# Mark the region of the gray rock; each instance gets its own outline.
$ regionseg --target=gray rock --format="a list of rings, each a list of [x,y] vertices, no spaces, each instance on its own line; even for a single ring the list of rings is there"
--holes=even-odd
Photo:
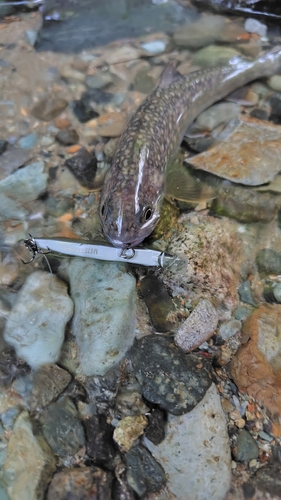
[[[97,159],[95,154],[91,153],[85,148],[81,148],[76,155],[73,156],[66,160],[65,164],[81,184],[91,190],[95,185],[95,177],[97,169]]]
[[[26,149],[31,149],[35,146],[36,146],[38,139],[37,134],[33,133],[21,138],[18,142],[18,144],[21,148]]]
[[[166,427],[166,438],[157,447],[146,438],[144,438],[144,443],[158,462],[162,464],[168,479],[168,486],[172,494],[179,500],[205,500],[209,498],[217,500],[223,500],[230,486],[231,474],[231,456],[225,416],[221,406],[220,399],[216,388],[213,383],[202,400],[191,412],[181,416],[168,415],[168,421]]]
[[[154,55],[159,54],[165,51],[167,44],[168,43],[164,40],[156,40],[158,39],[147,42],[141,44],[141,48],[150,54]]]
[[[67,294],[67,285],[54,276],[44,272],[40,271],[31,274],[26,280],[18,294],[17,300],[11,311],[10,315],[7,321],[4,333],[4,337],[7,342],[15,348],[17,355],[26,361],[33,368],[37,368],[45,363],[53,363],[58,359],[64,338],[64,332],[66,324],[72,316],[73,310],[73,305],[72,301]]]
[[[111,500],[111,489],[112,477],[111,473],[96,467],[83,467],[72,467],[61,470],[55,474],[49,487],[46,500],[70,500],[94,500],[94,498],[98,498],[100,500]]]
[[[250,305],[255,306],[257,305],[252,295],[251,286],[251,284],[249,280],[248,280],[244,282],[239,286],[238,291],[241,301]]]
[[[4,140],[0,140],[0,155],[2,155],[6,150],[8,145],[8,141]]]
[[[40,418],[42,425],[42,430],[46,440],[55,454],[63,458],[69,455],[73,456],[79,449],[85,445],[85,441],[83,428],[79,418],[77,410],[70,398],[64,396],[64,398],[52,404],[41,414]]]
[[[22,412],[16,421],[15,425],[8,443],[7,453],[7,457],[5,461],[3,473],[3,481],[6,487],[10,500],[43,500],[46,487],[51,478],[56,466],[55,457],[43,437],[38,434],[34,435],[32,425],[27,412]]]
[[[17,199],[21,202],[26,202],[36,200],[40,194],[41,194],[47,189],[47,181],[48,175],[44,171],[44,164],[41,160],[37,162],[30,164],[5,178],[0,181],[0,193],[13,199]]]
[[[280,283],[276,283],[274,287],[273,288],[273,293],[275,300],[279,303],[281,303],[281,285]]]
[[[230,47],[218,46],[214,45],[210,45],[202,49],[197,52],[193,57],[192,62],[194,65],[198,65],[206,67],[210,67],[215,66],[222,64],[227,64],[232,58],[240,55],[238,51]]]
[[[258,458],[259,454],[259,448],[257,443],[248,431],[244,429],[242,429],[239,434],[237,440],[236,446],[233,452],[235,459],[242,462],[248,462],[252,459]]]
[[[162,468],[145,448],[141,446],[134,446],[125,455],[127,466],[127,477],[128,483],[139,496],[142,497],[150,493],[154,493],[160,490],[166,482],[165,474]]]
[[[187,353],[193,350],[209,339],[213,334],[217,326],[218,320],[218,314],[216,309],[211,302],[206,299],[202,299],[194,309],[190,315],[180,327],[176,334],[174,339],[176,344]]]
[[[211,384],[211,380],[208,369],[204,365],[201,359],[192,354],[184,354],[182,350],[176,347],[170,339],[160,335],[151,335],[138,340],[130,350],[128,354],[132,361],[136,376],[141,386],[143,395],[148,401],[158,404],[166,410],[175,415],[181,415],[191,410],[203,397]]]
[[[32,152],[18,147],[18,148],[15,147],[10,149],[10,148],[3,152],[0,156],[0,179],[4,178],[11,174],[12,172],[26,163],[32,156]]]
[[[281,91],[281,76],[279,75],[274,75],[268,79],[267,82],[268,86],[272,89],[279,92]]]
[[[25,220],[27,217],[27,211],[22,207],[14,200],[8,197],[4,194],[0,192],[0,220],[2,221],[11,220],[9,219],[16,220]]]
[[[74,129],[64,129],[66,130],[62,130],[56,135],[56,139],[60,144],[65,145],[71,145],[79,143],[79,136],[76,130]]]
[[[88,75],[86,78],[86,84],[89,88],[94,89],[100,89],[104,88],[109,85],[112,81],[112,75],[109,73],[107,73],[102,72],[94,75]]]
[[[281,273],[281,253],[268,248],[263,249],[259,250],[256,256],[256,262],[258,269],[261,274],[268,274],[272,273],[277,275]]]
[[[126,272],[124,266],[120,266],[115,263],[73,259],[67,269],[70,282],[71,294],[75,304],[75,312],[73,320],[73,331],[80,351],[81,369],[85,375],[102,375],[121,360],[133,342],[135,331],[135,305],[136,299],[135,278]]]
[[[26,36],[29,43],[32,47],[34,47],[36,43],[38,36],[38,32],[35,30],[29,29],[31,30],[26,30]]]
[[[57,97],[48,96],[40,101],[39,103],[35,105],[31,112],[33,116],[41,120],[45,121],[49,121],[53,119],[59,115],[68,106],[68,102],[64,99]]]
[[[37,370],[26,376],[18,379],[13,383],[13,387],[17,393],[19,393],[23,398],[27,406],[30,411],[35,411],[48,405],[58,397],[71,381],[71,375],[65,370],[54,364],[48,364],[42,366]]]
[[[267,33],[267,26],[256,19],[252,18],[247,18],[245,21],[244,26],[246,31],[250,33],[254,33],[260,35],[260,37],[265,37]]]
[[[115,454],[115,451],[113,441],[113,432],[114,428],[107,422],[107,417],[104,413],[99,415],[93,415],[90,417],[84,419],[84,426],[86,437],[86,445],[87,455],[92,459],[94,463],[102,464],[106,466],[111,462]]]
[[[146,67],[140,69],[135,76],[134,81],[134,90],[145,94],[149,94],[155,87],[155,81],[149,74],[148,76],[148,71],[151,69]]]
[[[205,130],[211,131],[215,129],[219,125],[223,123],[227,123],[233,118],[237,117],[239,114],[239,106],[235,103],[225,102],[221,102],[209,108],[198,116],[195,122],[195,126],[197,126]]]
[[[225,340],[227,340],[241,331],[242,325],[241,321],[237,320],[239,319],[234,319],[222,324],[220,327],[219,331],[219,335]]]

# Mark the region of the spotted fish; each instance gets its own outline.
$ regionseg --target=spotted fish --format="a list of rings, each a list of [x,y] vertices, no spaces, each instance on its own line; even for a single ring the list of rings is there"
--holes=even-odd
[[[184,76],[177,72],[171,64],[164,70],[159,85],[144,101],[130,120],[120,139],[111,167],[108,172],[102,190],[100,205],[100,215],[105,236],[114,246],[123,248],[136,246],[152,232],[159,219],[161,206],[165,192],[165,182],[167,166],[177,152],[185,132],[187,128],[201,112],[236,89],[261,76],[270,76],[281,67],[281,47],[277,47],[252,62],[241,58],[235,58],[227,65],[211,69],[203,69]]]

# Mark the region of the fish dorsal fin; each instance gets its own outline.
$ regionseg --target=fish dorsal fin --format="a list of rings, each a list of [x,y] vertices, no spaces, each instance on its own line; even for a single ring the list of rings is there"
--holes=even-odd
[[[175,63],[173,62],[169,62],[162,74],[159,82],[158,87],[162,88],[166,88],[172,83],[177,80],[185,77],[175,69]]]

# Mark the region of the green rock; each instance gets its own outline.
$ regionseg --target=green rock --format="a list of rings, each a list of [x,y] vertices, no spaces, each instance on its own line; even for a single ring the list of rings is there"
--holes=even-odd
[[[239,434],[237,440],[236,447],[233,452],[235,459],[240,462],[248,462],[253,459],[258,458],[259,454],[259,450],[258,446],[256,442],[249,432],[244,429],[242,429]]]
[[[272,273],[275,274],[281,274],[281,253],[275,251],[271,249],[266,248],[259,251],[256,256],[256,262],[259,272],[263,275]]]
[[[234,57],[241,55],[238,51],[232,48],[222,46],[210,45],[202,49],[197,52],[192,60],[193,65],[198,65],[206,67],[210,67],[217,66],[221,64],[226,64]]]

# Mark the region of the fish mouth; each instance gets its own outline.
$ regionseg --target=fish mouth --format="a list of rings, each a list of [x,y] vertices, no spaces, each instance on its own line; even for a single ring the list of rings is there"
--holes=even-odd
[[[132,248],[139,244],[142,240],[141,238],[135,238],[134,240],[126,241],[126,239],[122,240],[108,236],[107,234],[106,236],[110,243],[117,248],[119,248],[122,250]]]

